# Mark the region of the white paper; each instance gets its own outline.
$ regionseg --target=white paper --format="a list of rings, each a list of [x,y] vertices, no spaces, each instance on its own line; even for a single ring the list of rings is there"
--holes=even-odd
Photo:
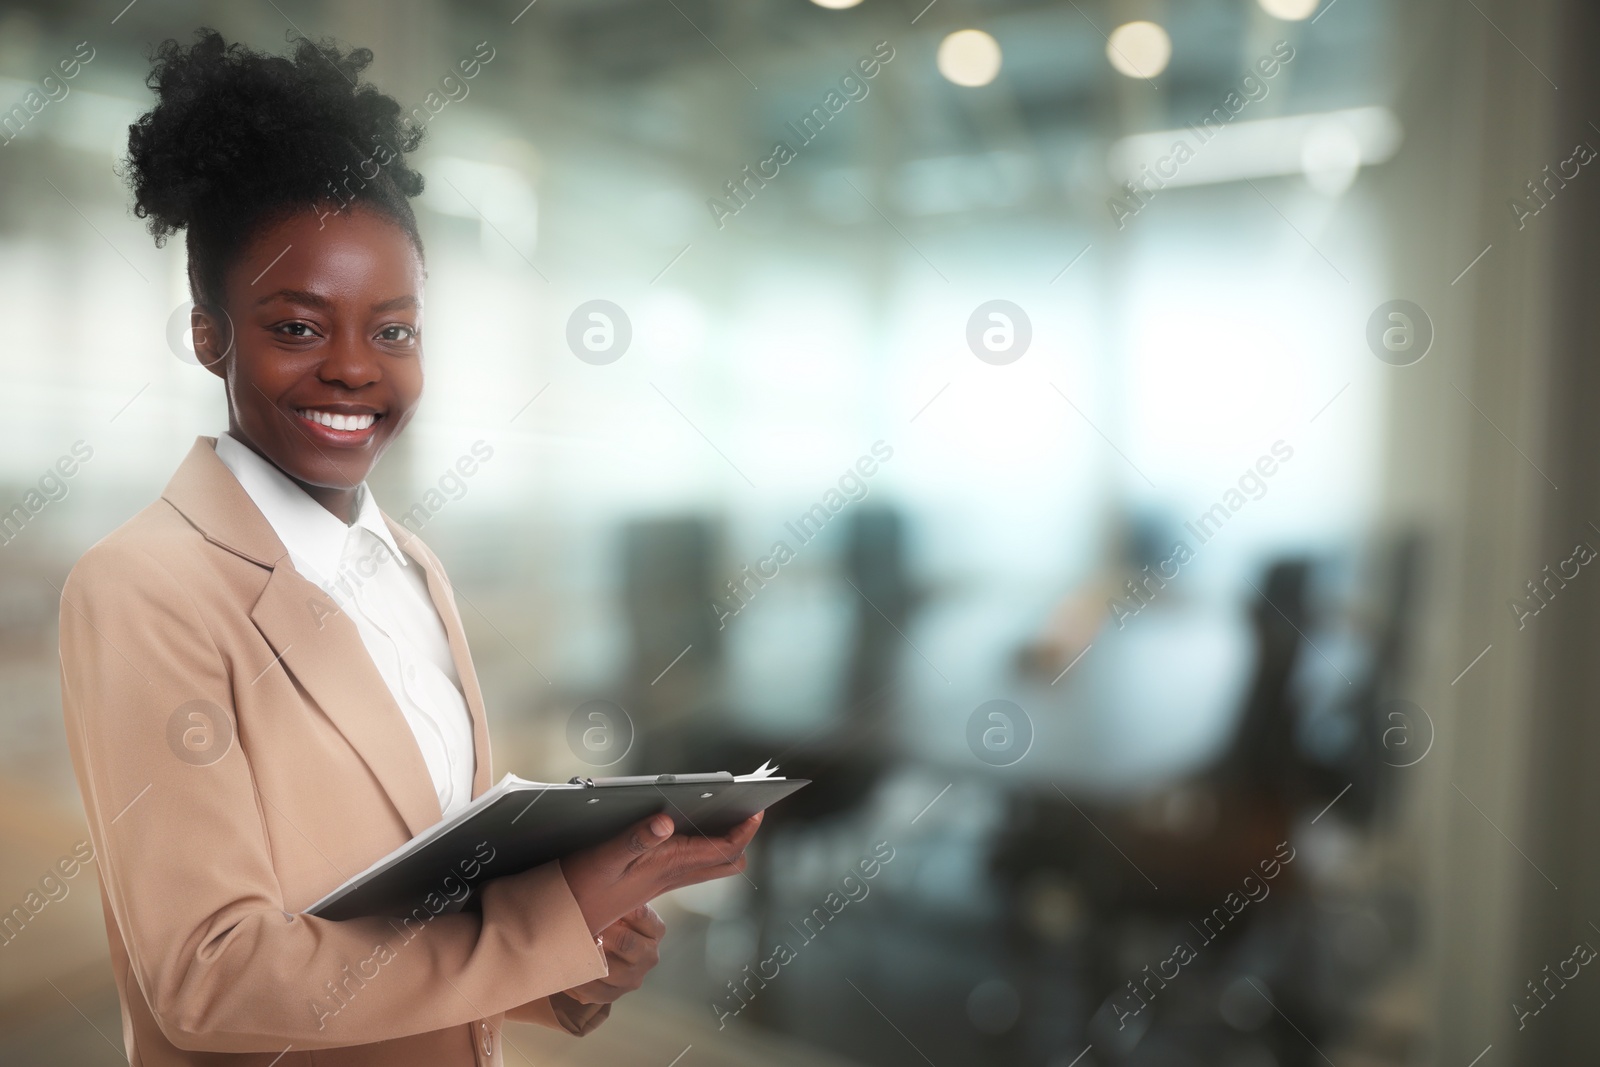
[[[748,774],[735,776],[735,782],[763,780],[773,778],[779,768],[769,760],[764,762],[757,770]]]

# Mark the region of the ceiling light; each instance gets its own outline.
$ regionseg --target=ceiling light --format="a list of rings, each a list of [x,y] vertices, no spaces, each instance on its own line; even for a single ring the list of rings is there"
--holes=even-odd
[[[1149,79],[1156,77],[1166,68],[1171,55],[1171,41],[1166,31],[1159,25],[1148,21],[1134,21],[1122,25],[1113,30],[1108,40],[1107,55],[1113,67],[1119,72],[1129,77]]]
[[[1304,174],[1314,190],[1336,196],[1354,181],[1357,167],[1381,164],[1396,155],[1404,134],[1398,118],[1386,107],[1369,106],[1329,112],[1311,113],[1256,120],[1235,120],[1224,135],[1202,140],[1193,127],[1134,134],[1113,143],[1107,157],[1108,174],[1114,183],[1136,182],[1158,176],[1160,189]],[[1177,162],[1175,148],[1181,140],[1187,147],[1183,162]]]
[[[1261,7],[1268,14],[1285,21],[1299,21],[1307,18],[1314,13],[1319,5],[1320,0],[1258,0]]]
[[[937,65],[941,74],[954,84],[969,87],[983,86],[993,81],[1001,68],[1002,58],[1000,47],[992,36],[980,30],[970,29],[951,33],[940,44],[937,54]]]
[[[1320,123],[1308,130],[1301,144],[1301,160],[1304,173],[1309,185],[1318,192],[1331,197],[1339,196],[1352,185],[1362,164],[1362,144],[1360,138],[1348,123],[1332,119]]]
[[[821,7],[833,10],[838,10],[850,8],[858,5],[862,0],[812,0],[813,3]]]

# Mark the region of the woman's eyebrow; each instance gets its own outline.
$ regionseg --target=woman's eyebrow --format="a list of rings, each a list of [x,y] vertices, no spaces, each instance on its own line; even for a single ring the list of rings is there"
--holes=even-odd
[[[305,290],[280,289],[263,297],[257,302],[258,306],[276,300],[281,299],[323,310],[332,310],[334,302],[326,297]],[[408,294],[391,298],[373,305],[371,311],[378,312],[420,308],[420,301],[413,295]]]
[[[331,309],[333,303],[326,298],[317,294],[302,290],[280,289],[265,296],[257,301],[257,306],[279,299],[310,306],[323,310]]]

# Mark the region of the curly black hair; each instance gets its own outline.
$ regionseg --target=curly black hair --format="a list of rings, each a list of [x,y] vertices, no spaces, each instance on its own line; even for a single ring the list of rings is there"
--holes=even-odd
[[[129,127],[129,149],[124,175],[135,196],[134,214],[146,220],[158,246],[180,229],[186,229],[190,287],[196,304],[221,303],[225,273],[233,260],[262,228],[303,209],[326,214],[359,203],[381,211],[400,225],[422,250],[409,198],[422,192],[423,177],[405,164],[404,155],[419,145],[424,130],[404,121],[399,103],[358,78],[372,60],[371,50],[300,39],[289,57],[271,56],[225,40],[214,29],[200,28],[189,48],[170,38],[155,48],[146,85],[158,95],[157,104]]]

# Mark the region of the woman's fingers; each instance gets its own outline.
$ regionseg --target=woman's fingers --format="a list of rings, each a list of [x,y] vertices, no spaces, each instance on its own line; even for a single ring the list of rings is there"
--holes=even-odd
[[[663,813],[657,813],[634,827],[630,830],[626,844],[627,851],[632,855],[641,855],[660,844],[671,836],[674,826],[672,819]]]
[[[619,874],[640,858],[671,838],[674,827],[672,819],[663,813],[657,813],[630,828],[617,838],[608,843],[608,859]]]
[[[636,910],[604,930],[602,938],[606,954],[614,971],[618,965],[630,967],[642,966],[647,970],[659,961],[659,940],[666,927],[651,909],[646,920],[639,918],[641,908]],[[639,926],[648,926],[654,933],[647,933]]]
[[[680,850],[674,858],[682,874],[700,867],[731,864],[739,862],[761,823],[762,814],[758,813],[720,836],[708,837],[679,836],[675,842]]]
[[[584,1005],[608,1004],[614,1002],[626,993],[638,989],[637,984],[625,988],[612,983],[607,979],[598,979],[566,991],[566,995]]]
[[[742,854],[732,862],[719,862],[688,868],[674,872],[672,877],[658,892],[663,893],[683,887],[721,878],[742,874],[748,864],[748,857]]]
[[[605,842],[561,858],[560,869],[591,931],[598,932],[621,916],[655,895],[654,884],[659,882],[661,846],[672,839],[674,826],[671,818],[661,812],[637,823]]]
[[[717,846],[730,862],[743,854],[753,839],[761,824],[764,814],[760,812],[745,820],[720,837],[707,839]]]
[[[602,935],[609,971],[608,975],[568,991],[569,995],[586,1004],[611,1003],[623,994],[638,989],[648,973],[659,961],[658,941],[666,926],[648,905],[642,905],[606,928]]]
[[[664,813],[659,813],[628,830],[620,840],[626,856],[626,864],[632,865],[670,840],[671,847],[660,851],[657,860],[669,868],[674,876],[707,866],[735,862],[749,844],[761,822],[760,813],[742,822],[723,835],[712,837],[673,833],[675,827],[672,819]]]
[[[718,833],[717,837],[693,837],[682,835],[676,839],[684,848],[699,848],[725,862],[732,862],[747,848],[758,829],[762,829],[762,813],[758,812],[725,833]]]
[[[630,963],[638,951],[640,936],[633,930],[620,921],[608,927],[601,935],[607,957]]]
[[[726,842],[714,839],[694,838],[679,838],[671,856],[662,855],[661,879],[664,883],[676,886],[698,882],[734,873],[734,868],[742,869],[745,860],[742,850],[731,850]]]
[[[764,812],[757,813],[735,826],[722,838],[741,850],[751,841],[762,823],[764,816]]]
[[[644,977],[659,961],[659,952],[655,942],[641,939],[624,950],[612,951],[608,945],[606,954],[609,972],[603,980],[620,987],[635,988],[642,983]]]
[[[648,904],[643,904],[622,918],[622,922],[647,938],[658,942],[666,933],[666,925],[657,912]]]
[[[603,844],[562,859],[562,871],[591,929],[598,931],[670,889],[742,872],[747,862],[744,852],[763,820],[759,812],[716,838],[676,833],[673,819],[664,813],[656,813]],[[658,917],[650,913],[639,920],[642,926],[664,932]]]
[[[602,1004],[580,1002],[568,992],[551,994],[550,1004],[563,1028],[574,1035],[581,1036],[590,1032],[603,1022],[609,1013],[609,1008]]]

